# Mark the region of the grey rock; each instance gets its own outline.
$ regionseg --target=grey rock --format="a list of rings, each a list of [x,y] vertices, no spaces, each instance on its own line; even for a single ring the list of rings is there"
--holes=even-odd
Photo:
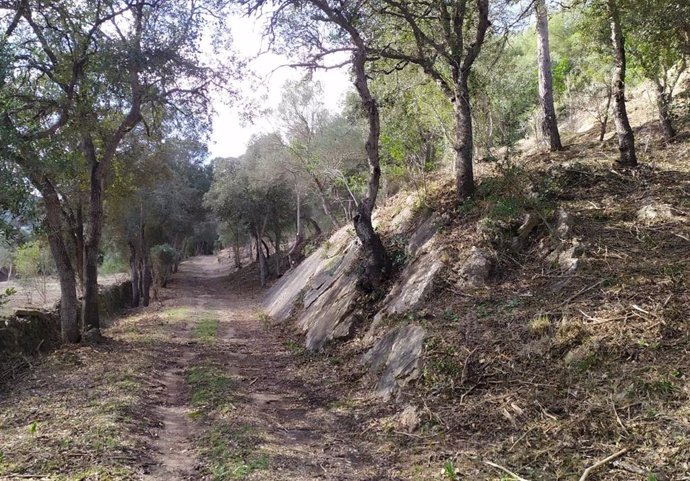
[[[277,323],[285,322],[290,316],[297,301],[302,295],[312,303],[315,299],[317,293],[324,292],[334,281],[333,277],[335,270],[342,265],[343,260],[353,242],[353,236],[348,227],[343,227],[332,236],[328,243],[309,256],[295,268],[284,275],[270,288],[266,294],[263,304],[267,314]]]
[[[527,239],[534,230],[540,223],[538,216],[532,213],[526,214],[523,222],[519,228],[518,227],[517,236],[513,240],[512,244],[514,249],[519,250],[523,248]]]
[[[637,219],[645,225],[651,225],[674,221],[683,219],[682,217],[674,215],[672,206],[666,203],[662,203],[652,200],[647,200],[646,205],[642,206],[637,212]]]
[[[390,400],[394,393],[419,377],[423,350],[423,344],[426,334],[424,329],[419,325],[411,324],[404,326],[399,326],[390,331],[368,352],[363,356],[363,362],[369,366],[369,371],[373,374],[380,376],[375,391],[375,395],[385,401]]]
[[[572,231],[574,224],[574,220],[571,214],[561,207],[558,211],[555,232],[556,236],[561,240],[565,240],[572,236]]]
[[[473,246],[467,258],[463,264],[461,272],[461,279],[459,283],[462,286],[480,287],[487,284],[494,269],[496,264],[496,258],[494,253],[488,250]]]
[[[421,423],[421,418],[417,409],[412,405],[407,405],[402,412],[397,415],[397,423],[400,430],[410,433],[416,431],[419,427]]]

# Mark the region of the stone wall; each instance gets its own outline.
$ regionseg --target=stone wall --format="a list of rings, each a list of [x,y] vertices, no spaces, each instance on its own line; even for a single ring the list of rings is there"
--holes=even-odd
[[[15,355],[29,355],[54,349],[60,345],[60,323],[58,310],[49,311],[18,309],[14,315],[6,318],[0,318],[0,358]],[[127,281],[103,288],[99,295],[99,305],[102,326],[107,327],[120,312],[131,305],[131,281]]]

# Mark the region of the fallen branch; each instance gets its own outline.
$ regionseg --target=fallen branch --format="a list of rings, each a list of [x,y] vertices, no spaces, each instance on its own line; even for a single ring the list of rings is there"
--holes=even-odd
[[[591,472],[597,468],[620,457],[628,451],[628,447],[619,451],[604,459],[597,462],[591,466],[586,469],[585,470],[582,475],[579,479],[579,481],[585,481]]]
[[[506,468],[502,466],[492,462],[488,461],[484,461],[484,463],[490,466],[500,470],[506,473],[514,478],[518,481],[529,481]]]

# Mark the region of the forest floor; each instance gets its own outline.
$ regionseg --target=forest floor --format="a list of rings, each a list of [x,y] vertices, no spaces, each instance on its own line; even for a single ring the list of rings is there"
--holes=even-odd
[[[215,257],[196,257],[184,263],[165,292],[165,299],[148,308],[133,311],[104,332],[106,340],[102,345],[66,347],[38,360],[23,376],[0,388],[0,480],[231,480],[392,480],[382,456],[362,440],[359,424],[340,406],[338,392],[325,377],[318,381],[301,379],[295,358],[299,354],[264,325],[259,308],[260,293],[249,271],[233,272],[228,278],[229,266]]]

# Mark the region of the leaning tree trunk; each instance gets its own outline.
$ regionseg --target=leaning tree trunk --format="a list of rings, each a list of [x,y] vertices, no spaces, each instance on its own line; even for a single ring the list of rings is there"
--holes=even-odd
[[[548,16],[545,0],[536,0],[535,7],[537,24],[536,28],[537,38],[538,76],[539,97],[542,114],[542,122],[541,127],[543,135],[548,141],[550,150],[555,151],[562,150],[562,146],[558,129],[553,94],[553,85],[549,41]]]
[[[618,8],[615,0],[607,0],[607,5],[610,19],[611,29],[611,38],[614,51],[615,61],[615,65],[613,82],[614,112],[614,120],[618,137],[620,155],[618,160],[618,164],[625,167],[633,167],[637,165],[637,159],[635,151],[634,138],[634,134],[627,115],[625,93],[626,59],[625,53],[624,40]]]
[[[456,95],[454,104],[456,123],[456,135],[454,148],[456,157],[455,162],[455,170],[457,194],[461,201],[467,199],[473,195],[475,188],[473,169],[473,136],[470,97],[468,85],[468,77],[462,73],[456,83]]]
[[[76,290],[76,277],[63,236],[62,211],[58,193],[46,177],[39,179],[31,179],[41,193],[46,210],[46,223],[48,230],[48,240],[58,273],[61,293],[60,306],[61,331],[62,337],[66,342],[75,343],[79,341],[79,308]]]
[[[333,227],[336,228],[340,227],[340,225],[332,212],[330,207],[325,189],[322,183],[318,177],[314,174],[312,174],[312,178],[317,188],[317,191],[321,200],[322,208],[324,212],[331,222]]]
[[[656,100],[658,111],[660,124],[663,136],[666,141],[670,141],[676,137],[676,131],[674,127],[670,111],[670,95],[666,94],[665,90],[662,84],[657,81],[656,84]]]
[[[369,168],[369,179],[367,189],[367,196],[360,202],[353,220],[355,231],[362,244],[367,260],[365,271],[367,286],[376,287],[390,275],[392,268],[390,259],[386,252],[380,237],[373,227],[372,222],[372,213],[375,207],[379,188],[381,175],[379,145],[380,131],[380,116],[378,106],[369,88],[366,70],[366,50],[362,42],[355,53],[353,60],[353,68],[355,76],[355,85],[367,115],[369,129],[366,149]]]
[[[274,232],[275,238],[275,261],[276,277],[281,277],[281,246],[282,238],[280,228]]]

